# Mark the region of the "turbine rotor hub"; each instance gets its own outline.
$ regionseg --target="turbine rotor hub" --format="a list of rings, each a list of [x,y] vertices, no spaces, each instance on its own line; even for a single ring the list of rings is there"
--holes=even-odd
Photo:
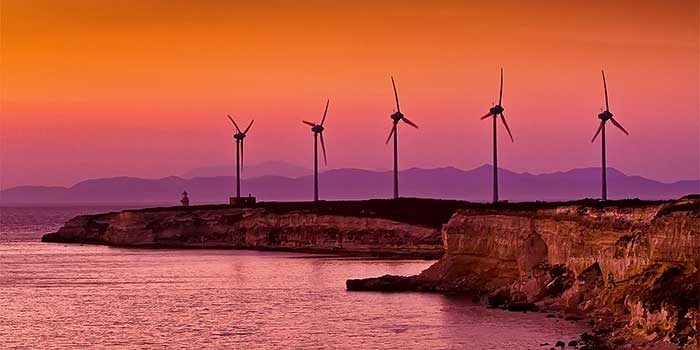
[[[392,119],[396,122],[397,122],[403,118],[405,116],[400,112],[396,112],[391,115],[391,119]]]
[[[234,139],[238,140],[242,140],[244,139],[246,135],[242,133],[238,133],[234,134]]]
[[[316,125],[311,128],[311,130],[315,133],[321,133],[324,129],[324,127],[320,125]]]
[[[494,115],[494,116],[499,114],[503,112],[504,110],[504,109],[501,105],[497,105],[495,106],[490,108],[490,113]]]
[[[598,118],[602,120],[602,121],[606,121],[612,118],[613,116],[614,115],[610,112],[606,110],[607,111],[604,111],[599,114],[598,113]]]

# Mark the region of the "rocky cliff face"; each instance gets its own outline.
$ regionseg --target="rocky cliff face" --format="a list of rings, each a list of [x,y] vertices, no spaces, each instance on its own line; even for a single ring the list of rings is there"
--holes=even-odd
[[[388,276],[373,279],[348,281],[348,290],[422,290],[470,293],[492,304],[518,310],[535,308],[573,312],[593,316],[598,329],[617,345],[630,344],[640,347],[656,348],[662,345],[691,349],[697,346],[700,294],[698,264],[700,253],[700,203],[696,196],[673,202],[649,203],[634,201],[609,203],[605,205],[515,206],[501,210],[468,208],[457,211],[442,230],[446,253],[441,260],[419,275],[410,277]]]
[[[291,250],[371,256],[405,256],[427,258],[438,258],[443,252],[439,228],[423,225],[411,224],[378,217],[362,216],[347,216],[315,213],[309,210],[276,212],[262,208],[236,208],[226,206],[213,208],[183,208],[179,209],[127,211],[95,215],[79,216],[68,221],[58,232],[45,235],[42,241],[93,243],[117,246],[142,246],[257,249],[266,250]]]
[[[493,305],[515,310],[540,309],[583,314],[592,318],[598,331],[616,348],[625,347],[660,349],[664,347],[694,349],[698,344],[700,289],[700,197],[694,196],[670,202],[617,201],[609,202],[585,201],[566,203],[525,203],[486,205],[461,202],[411,199],[316,203],[267,203],[254,208],[236,208],[225,206],[150,209],[76,217],[55,233],[45,235],[43,241],[95,243],[119,246],[207,247],[290,250],[361,255],[435,257],[444,254],[438,262],[417,276],[388,276],[346,282],[349,290],[416,290],[469,293]]]

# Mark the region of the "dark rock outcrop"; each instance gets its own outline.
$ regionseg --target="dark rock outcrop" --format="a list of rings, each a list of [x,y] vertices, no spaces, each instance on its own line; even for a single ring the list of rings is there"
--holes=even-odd
[[[417,276],[404,277],[404,276],[385,275],[377,278],[359,279],[350,279],[346,281],[346,286],[348,290],[370,290],[390,292],[407,291],[416,291],[421,290],[426,291],[430,290],[429,286],[425,283],[419,280]]]

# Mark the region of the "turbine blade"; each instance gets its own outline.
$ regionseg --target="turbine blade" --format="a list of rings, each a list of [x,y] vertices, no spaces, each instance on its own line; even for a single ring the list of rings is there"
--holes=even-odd
[[[399,101],[397,91],[395,84],[395,82],[393,77],[392,75],[391,79],[394,92],[396,103],[397,108],[397,112],[400,112]]]
[[[391,138],[396,131],[396,123],[394,123],[386,141],[385,144],[388,144],[391,139]]]
[[[404,117],[402,117],[402,120],[409,125],[414,126],[412,127],[418,128],[418,126],[416,124]]]
[[[314,123],[304,120],[302,120],[303,123],[308,125],[312,127],[316,126],[315,125]]]
[[[503,84],[503,68],[501,68],[500,81],[499,99],[499,103],[497,104],[501,105],[502,104],[502,100]]]
[[[629,135],[629,133],[625,130],[623,126],[613,118],[610,119],[610,120],[613,124],[614,125],[627,135]]]
[[[609,111],[609,107],[608,94],[606,82],[605,75],[603,70],[601,70],[603,82],[604,84],[604,89],[606,105],[606,110]]]
[[[482,120],[483,120],[491,116],[492,116],[492,112],[491,114],[490,112],[480,118]]]
[[[500,113],[500,116],[503,123],[507,131],[512,142],[514,142],[514,140],[508,125],[506,121],[505,117],[503,113]]]
[[[602,130],[605,122],[603,121],[601,121],[599,127],[596,132],[594,136],[591,141],[592,142],[596,141],[595,140]]]
[[[324,141],[323,134],[322,132],[319,133],[320,139],[324,160],[324,164],[327,165],[327,161],[325,145]]]
[[[246,128],[244,132],[243,130],[243,134],[247,134],[247,133],[250,129],[254,121],[255,120],[251,120],[251,121],[247,127]]]
[[[230,120],[234,125],[237,131],[240,132],[241,132],[240,129],[236,123],[230,115],[227,115]]]
[[[326,118],[327,113],[329,104],[329,98],[327,101],[322,119],[320,123],[320,124],[322,127]]]

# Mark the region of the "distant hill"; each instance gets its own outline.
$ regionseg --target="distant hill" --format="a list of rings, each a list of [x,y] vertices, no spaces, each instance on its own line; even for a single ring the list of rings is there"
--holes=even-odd
[[[180,193],[184,190],[188,191],[193,204],[226,202],[234,191],[234,177],[229,176],[184,178],[172,176],[160,179],[147,179],[124,177],[87,180],[70,187],[19,186],[0,192],[0,203],[169,203],[178,204]],[[566,200],[600,196],[600,168],[584,168],[560,172],[541,174],[517,173],[499,168],[500,190],[501,198],[509,201]],[[486,201],[491,199],[491,165],[486,165],[467,171],[451,167],[428,169],[411,168],[400,172],[401,195],[405,197],[424,197]],[[335,169],[320,174],[320,195],[322,199],[348,199],[389,198],[392,192],[392,173],[388,171],[374,171],[355,169]],[[669,199],[700,192],[700,180],[664,183],[637,176],[628,176],[614,169],[608,169],[609,198]],[[242,195],[250,193],[262,200],[309,200],[312,196],[312,175],[295,178],[268,175],[242,180]]]
[[[246,164],[243,172],[240,178],[250,178],[273,175],[291,178],[295,178],[313,174],[312,170],[288,162],[276,160],[278,161],[268,161],[251,165]],[[231,176],[235,176],[235,163],[232,162],[230,165],[221,165],[195,168],[181,175],[183,178],[206,177]]]

